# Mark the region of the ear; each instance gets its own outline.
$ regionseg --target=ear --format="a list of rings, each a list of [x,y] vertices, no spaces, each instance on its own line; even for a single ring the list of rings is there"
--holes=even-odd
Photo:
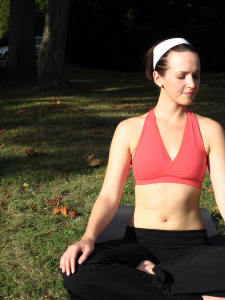
[[[153,77],[154,81],[156,84],[157,85],[161,88],[162,86],[163,88],[163,78],[159,75],[160,74],[156,71],[153,72]]]

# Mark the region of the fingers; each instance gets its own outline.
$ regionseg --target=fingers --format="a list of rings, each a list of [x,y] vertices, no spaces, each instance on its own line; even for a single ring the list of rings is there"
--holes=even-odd
[[[71,273],[72,270],[72,275],[75,271],[75,263],[77,255],[81,250],[79,249],[81,248],[76,245],[70,245],[67,250],[63,255],[61,258],[60,265],[61,270],[62,268],[62,273],[65,273],[65,271],[68,277]]]
[[[67,251],[62,255],[60,262],[60,266],[58,266],[62,269],[62,273],[65,273],[65,271],[68,277],[71,273],[72,271],[72,274],[75,273],[75,265],[77,256],[79,252],[82,252],[82,254],[78,261],[79,264],[81,265],[93,251],[94,249],[94,243],[89,241],[81,241],[83,242],[79,242],[68,247]]]
[[[93,252],[93,248],[89,246],[86,246],[84,249],[83,253],[79,259],[78,262],[80,265],[85,261],[86,261],[86,260],[91,253]]]

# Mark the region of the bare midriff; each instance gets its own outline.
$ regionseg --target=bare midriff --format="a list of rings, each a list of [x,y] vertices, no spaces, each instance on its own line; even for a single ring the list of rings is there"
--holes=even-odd
[[[132,227],[141,228],[165,230],[200,230],[205,228],[199,209],[199,200],[201,192],[201,189],[193,186],[175,183],[156,183],[158,184],[138,185],[135,186],[135,192],[136,196],[135,203],[135,208],[128,222],[128,226]]]

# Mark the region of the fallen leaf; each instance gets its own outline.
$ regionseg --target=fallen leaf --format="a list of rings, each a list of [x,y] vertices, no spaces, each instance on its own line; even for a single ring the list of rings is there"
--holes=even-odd
[[[65,216],[69,217],[74,218],[76,217],[76,213],[71,209],[67,206],[63,206],[65,207],[58,207],[53,210],[53,213],[54,215],[58,213],[59,212]],[[68,215],[67,213],[68,210]]]
[[[24,147],[21,151],[20,149],[20,153],[22,153],[26,151],[26,149]]]
[[[214,207],[214,212],[213,210],[212,214],[215,214],[216,210],[218,210],[218,207]]]
[[[52,205],[52,206],[57,204],[57,201],[48,201],[48,205]]]
[[[0,148],[4,147],[5,144],[2,144],[0,147]]]
[[[52,299],[56,299],[54,297],[50,296],[44,295],[44,298],[48,300]]]
[[[70,173],[70,172],[65,166],[63,169],[63,173]]]
[[[66,209],[67,210],[70,210],[70,208],[66,206],[62,207],[58,207],[53,210],[53,214],[55,215],[56,214],[59,212],[62,212],[60,213],[64,215],[65,217],[67,213]]]
[[[104,132],[100,131],[95,130],[95,131],[90,132],[90,134],[95,134],[93,135],[100,134],[104,134],[102,133]]]
[[[27,183],[25,183],[24,182],[23,187],[28,188],[31,186]]]
[[[57,197],[55,201],[48,201],[48,205],[53,206],[57,204],[58,207],[60,203],[60,199],[61,201],[62,197]]]
[[[35,157],[39,154],[33,149],[32,149],[27,152],[26,150],[26,154],[30,157]]]
[[[89,163],[92,159],[92,157],[95,155],[92,153],[90,154],[84,155],[85,160]]]
[[[104,174],[100,174],[98,173],[99,178],[100,177],[104,177],[105,175]]]
[[[208,188],[208,193],[213,193],[214,192],[213,187],[209,187],[211,188]]]
[[[4,208],[0,206],[0,209],[4,210]]]
[[[5,196],[6,199],[12,196],[8,194],[6,195]]]
[[[35,149],[31,149],[27,152],[26,150],[26,154],[30,157],[35,157],[39,155],[47,155],[47,153],[45,153],[41,150],[38,152],[35,151]]]
[[[91,159],[93,160],[89,161],[88,165],[92,167],[95,166],[102,164],[104,164],[104,162],[102,160],[98,159]]]
[[[3,192],[4,192],[8,189],[4,188],[0,190],[2,191]]]
[[[76,217],[76,213],[71,209],[70,209],[67,215],[67,217],[71,217],[71,219]]]
[[[65,217],[67,214],[67,210],[70,210],[70,208],[66,206],[65,206],[61,208],[61,215],[62,213]]]

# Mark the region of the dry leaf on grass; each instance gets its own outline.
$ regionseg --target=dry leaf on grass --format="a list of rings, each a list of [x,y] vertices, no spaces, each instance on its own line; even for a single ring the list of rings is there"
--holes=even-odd
[[[4,208],[0,206],[0,209],[4,210]]]
[[[2,144],[0,147],[0,148],[4,147],[5,144]]]
[[[104,174],[100,174],[98,173],[99,178],[100,177],[104,177],[105,175]]]
[[[48,205],[53,206],[57,204],[58,207],[60,203],[60,200],[63,198],[61,197],[54,198],[56,197],[54,197],[52,198],[56,200],[54,201],[48,201]]]
[[[58,213],[59,212],[65,216],[69,217],[74,218],[76,217],[76,213],[71,209],[67,206],[63,206],[65,207],[58,207],[53,210],[53,213],[54,215]],[[68,215],[67,213],[68,210]]]
[[[91,134],[95,134],[93,135],[100,134],[104,134],[102,133],[104,132],[95,130],[91,132],[89,133]]]
[[[4,188],[0,190],[2,191],[3,192],[4,192],[8,189]]]
[[[9,195],[5,195],[5,197],[6,199],[12,196],[8,194]]]
[[[30,157],[35,157],[39,155],[47,155],[47,153],[45,153],[41,150],[38,152],[35,151],[35,149],[31,149],[27,152],[26,150],[26,154]]]
[[[67,215],[67,217],[75,218],[76,217],[76,213],[71,209],[70,209]]]
[[[22,153],[26,151],[26,149],[24,147],[21,151],[20,149],[20,153]]]
[[[44,295],[44,298],[48,300],[52,299],[56,299],[54,297],[50,296]]]
[[[88,163],[90,167],[91,165],[92,167],[95,166],[102,164],[104,164],[104,162],[102,160],[98,159],[93,159]]]
[[[208,188],[208,193],[213,193],[214,192],[213,187],[209,187],[211,188]]]
[[[65,166],[63,169],[63,173],[70,173],[70,172]]]
[[[212,214],[215,214],[216,210],[218,210],[218,207],[214,207],[214,212],[213,210]]]
[[[92,154],[88,154],[85,156],[84,157],[89,166],[93,167],[94,166],[101,165],[99,164],[104,164],[104,163],[102,160],[98,159],[92,159],[94,155],[93,152]]]

